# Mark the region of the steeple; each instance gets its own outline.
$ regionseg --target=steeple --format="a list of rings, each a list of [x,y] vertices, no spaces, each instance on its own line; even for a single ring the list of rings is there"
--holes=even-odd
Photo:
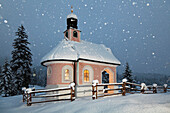
[[[77,29],[78,28],[77,25],[78,20],[76,15],[74,14],[73,13],[73,7],[71,5],[71,15],[70,13],[67,17],[67,29],[68,29],[72,27],[72,28],[76,28]]]
[[[71,5],[71,15],[70,13],[67,17],[67,29],[64,33],[65,38],[70,39],[68,40],[80,42],[80,32],[82,31],[78,30],[77,22],[78,24],[78,19],[76,15],[74,14],[73,13],[73,8]]]

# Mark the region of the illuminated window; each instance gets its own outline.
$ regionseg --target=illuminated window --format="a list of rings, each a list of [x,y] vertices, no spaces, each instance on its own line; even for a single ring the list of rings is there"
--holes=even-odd
[[[70,80],[69,73],[69,69],[66,69],[65,72],[65,77],[64,75],[65,80]]]
[[[48,66],[47,71],[47,76],[51,76],[52,72],[52,70],[51,66]]]
[[[86,70],[84,70],[84,82],[89,82],[89,72],[86,68]]]
[[[66,65],[62,67],[62,83],[68,83],[73,82],[73,69],[70,65]]]
[[[76,37],[77,39],[77,32],[75,31],[73,31],[73,37]]]

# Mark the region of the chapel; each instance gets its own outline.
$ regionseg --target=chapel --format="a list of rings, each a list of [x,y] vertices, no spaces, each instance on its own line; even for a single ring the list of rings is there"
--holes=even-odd
[[[81,32],[78,28],[78,18],[73,12],[73,8],[70,13],[67,17],[67,28],[64,32],[64,37],[62,41],[53,49],[42,58],[41,63],[42,65],[47,67],[47,84],[46,88],[51,88],[64,87],[68,86],[71,82],[75,82],[76,86],[87,85],[91,85],[93,80],[98,80],[100,84],[101,83],[112,83],[117,82],[116,79],[116,67],[120,65],[121,64],[119,60],[114,56],[110,48],[109,48],[102,44],[97,44],[90,42],[82,40],[81,39]]]

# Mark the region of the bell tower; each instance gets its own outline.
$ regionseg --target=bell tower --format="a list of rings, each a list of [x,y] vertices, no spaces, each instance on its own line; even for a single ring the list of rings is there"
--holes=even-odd
[[[67,29],[68,30],[64,31],[64,37],[69,40],[73,41],[80,42],[80,35],[81,31],[79,30],[78,29],[78,25],[77,27],[78,22],[78,18],[77,17],[73,12],[73,7],[71,7],[71,15],[70,13],[67,17]]]

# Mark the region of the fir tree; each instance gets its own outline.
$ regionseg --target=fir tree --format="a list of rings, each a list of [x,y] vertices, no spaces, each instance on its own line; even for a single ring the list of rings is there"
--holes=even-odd
[[[126,65],[125,72],[123,74],[123,80],[125,78],[129,81],[127,82],[132,82],[133,80],[132,76],[132,72],[129,67],[129,64],[127,62]]]
[[[16,33],[17,38],[14,39],[13,46],[14,50],[12,51],[12,55],[11,66],[12,72],[15,77],[15,81],[14,81],[16,85],[16,90],[18,91],[17,94],[21,94],[21,91],[22,87],[27,87],[27,88],[29,87],[31,72],[31,68],[30,68],[32,64],[32,56],[31,51],[28,46],[29,45],[31,44],[28,41],[28,36],[25,32],[25,29],[22,24],[18,29],[18,31]]]
[[[1,83],[3,84],[1,84],[2,88],[2,92],[4,93],[5,97],[10,96],[12,92],[12,80],[11,82],[12,78],[11,75],[10,66],[8,62],[8,60],[6,60],[4,65],[3,66],[1,78],[2,77],[1,81],[2,79]]]

